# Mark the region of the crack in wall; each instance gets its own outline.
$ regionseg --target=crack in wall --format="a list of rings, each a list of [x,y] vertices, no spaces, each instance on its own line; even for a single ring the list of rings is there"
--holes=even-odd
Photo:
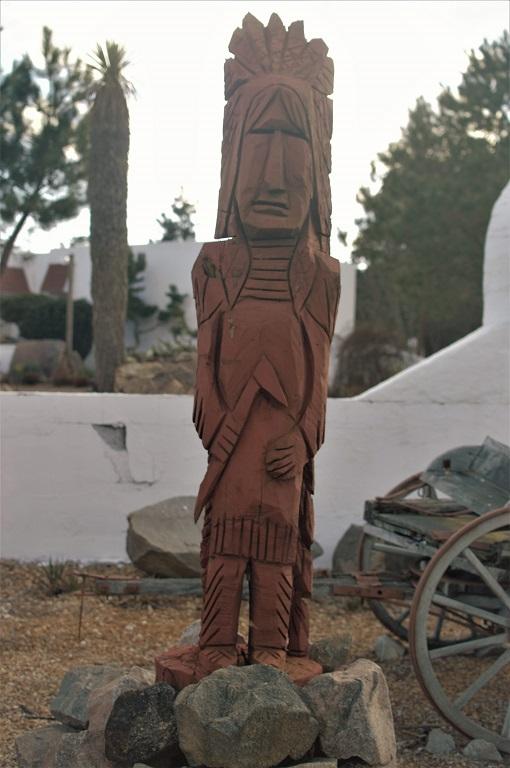
[[[92,424],[93,428],[105,443],[109,447],[116,451],[127,451],[127,443],[126,439],[127,435],[127,429],[125,424],[121,423],[115,424]]]
[[[127,427],[123,422],[107,424],[91,424],[92,427],[99,436],[106,447],[104,453],[110,462],[117,477],[117,482],[133,484],[139,486],[150,486],[154,484],[155,480],[150,481],[146,480],[136,480],[133,476],[130,465],[129,454],[127,446]]]

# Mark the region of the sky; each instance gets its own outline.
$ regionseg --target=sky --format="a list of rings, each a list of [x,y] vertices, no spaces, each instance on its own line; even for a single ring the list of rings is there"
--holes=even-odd
[[[357,230],[355,220],[364,213],[355,196],[361,186],[370,185],[370,163],[393,141],[397,140],[419,95],[434,103],[442,86],[456,87],[467,64],[467,53],[486,39],[493,40],[509,25],[507,0],[342,0],[336,1],[188,0],[2,0],[1,68],[5,74],[26,51],[36,64],[41,64],[42,26],[51,27],[56,45],[71,47],[73,56],[88,62],[95,45],[112,39],[125,47],[130,64],[125,73],[135,86],[138,95],[129,101],[131,137],[128,184],[128,240],[133,246],[160,239],[162,231],[156,220],[163,211],[169,215],[174,198],[181,192],[196,206],[195,224],[197,241],[213,240],[219,184],[223,109],[223,65],[233,31],[249,11],[265,24],[273,11],[279,14],[285,25],[302,18],[307,39],[319,37],[325,41],[335,65],[332,189],[334,234],[338,227],[349,232],[347,249],[332,236],[332,255],[347,261]],[[38,253],[69,243],[73,236],[88,235],[89,215],[85,208],[78,217],[47,232],[25,229],[16,244]]]

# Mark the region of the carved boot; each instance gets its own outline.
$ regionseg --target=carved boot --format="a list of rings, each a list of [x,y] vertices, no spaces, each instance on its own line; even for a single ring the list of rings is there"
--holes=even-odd
[[[249,645],[249,663],[266,664],[284,670],[288,640],[289,621],[293,587],[292,582],[292,566],[252,561],[250,575],[250,622]]]
[[[218,669],[238,664],[238,653],[236,648],[243,579],[248,560],[242,558],[225,556],[209,556],[205,580],[198,659],[195,674],[197,680]]]

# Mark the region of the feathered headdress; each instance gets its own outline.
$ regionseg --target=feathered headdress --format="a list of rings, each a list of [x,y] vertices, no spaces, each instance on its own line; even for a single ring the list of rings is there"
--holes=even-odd
[[[228,49],[235,56],[225,62],[225,96],[227,100],[224,116],[221,177],[216,234],[217,239],[236,235],[232,213],[234,192],[244,123],[249,107],[248,99],[253,97],[253,88],[264,89],[270,82],[274,84],[279,74],[286,84],[293,83],[295,90],[303,95],[303,103],[307,106],[311,132],[311,146],[315,173],[314,217],[317,235],[329,237],[331,229],[331,201],[329,179],[331,164],[332,102],[328,97],[333,91],[334,68],[332,59],[327,56],[328,48],[320,38],[306,42],[302,21],[292,22],[287,31],[278,15],[273,13],[266,27],[249,13],[243,20],[242,27],[235,30]],[[250,83],[249,94],[245,86]]]

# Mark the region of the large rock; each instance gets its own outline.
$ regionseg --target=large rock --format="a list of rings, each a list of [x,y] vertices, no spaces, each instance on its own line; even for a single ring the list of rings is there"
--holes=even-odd
[[[337,575],[345,573],[351,573],[359,570],[358,563],[358,549],[363,530],[363,526],[351,524],[342,536],[336,545],[333,555],[332,564],[332,571],[333,575]]]
[[[11,362],[9,372],[9,382],[14,383],[28,383],[52,380],[55,372],[59,366],[65,353],[65,341],[53,339],[43,340],[22,340],[17,343]]]
[[[320,664],[323,668],[323,672],[330,672],[335,670],[346,664],[350,651],[352,643],[352,639],[351,634],[346,634],[325,638],[315,642],[311,645],[308,653],[309,657]]]
[[[326,756],[344,759],[358,757],[370,765],[386,765],[396,757],[396,745],[391,706],[385,677],[379,666],[368,660],[360,659],[349,666],[337,671],[318,676],[302,689],[302,696],[319,723],[321,748]]]
[[[299,759],[311,748],[318,734],[318,724],[299,695],[296,688],[284,673],[264,664],[244,667],[231,667],[216,671],[196,684],[186,687],[177,697],[175,706],[180,746],[190,765],[206,764],[209,768],[265,768],[276,765],[286,758]]]
[[[474,739],[469,742],[463,750],[463,755],[469,759],[481,763],[502,763],[503,759],[498,749],[494,744],[483,739]]]
[[[407,766],[400,766],[396,757],[394,759],[384,765],[380,764],[369,764],[363,761],[358,758],[353,758],[346,761],[340,761],[335,764],[340,768],[407,768]]]
[[[107,683],[121,676],[124,670],[118,666],[110,665],[88,666],[76,667],[65,674],[57,694],[50,704],[50,710],[53,717],[65,724],[81,729],[86,729],[88,725],[88,709],[89,697],[93,689],[101,687]]]
[[[395,661],[403,657],[406,651],[403,645],[396,640],[386,635],[379,635],[376,639],[374,646],[374,650],[377,660],[383,663]]]
[[[99,687],[92,689],[88,701],[88,717],[89,723],[88,728],[90,732],[104,731],[107,722],[115,702],[119,696],[127,691],[143,689],[155,683],[155,675],[153,671],[133,666],[129,671]]]
[[[133,563],[139,568],[149,574],[165,577],[199,577],[201,573],[199,553],[201,540],[201,526],[195,525],[193,513],[196,498],[192,496],[184,496],[167,499],[128,514],[127,552]]]
[[[65,735],[74,733],[72,728],[60,724],[52,724],[52,725],[28,731],[17,737],[15,743],[18,768],[45,768],[52,764],[59,745]]]
[[[82,731],[77,733],[68,734],[63,737],[59,744],[54,758],[52,762],[44,766],[44,768],[117,768],[117,764],[110,762],[106,757],[104,753],[103,742],[98,734],[91,734],[87,731]]]
[[[116,700],[106,726],[105,735],[105,753],[110,760],[122,763],[169,761],[179,755],[176,718],[174,710],[175,690],[166,683],[158,683],[142,690],[130,691],[121,694]]]
[[[312,558],[315,559],[323,555],[324,554],[324,550],[320,544],[317,541],[313,540],[311,546],[311,550]]]
[[[177,645],[182,646],[198,645],[201,628],[201,620],[198,619],[186,627],[178,640]],[[237,637],[237,643],[240,645],[245,645],[247,641],[242,635],[238,634]]]
[[[293,768],[337,768],[338,765],[337,761],[331,758],[316,758],[311,760],[304,763],[300,763],[293,766]]]
[[[179,639],[177,644],[182,646],[193,645],[198,645],[201,628],[201,620],[199,619],[187,626],[181,635]]]
[[[429,732],[425,748],[425,750],[431,754],[439,756],[451,754],[456,751],[456,746],[455,741],[451,734],[445,732],[438,728],[434,728]]]

